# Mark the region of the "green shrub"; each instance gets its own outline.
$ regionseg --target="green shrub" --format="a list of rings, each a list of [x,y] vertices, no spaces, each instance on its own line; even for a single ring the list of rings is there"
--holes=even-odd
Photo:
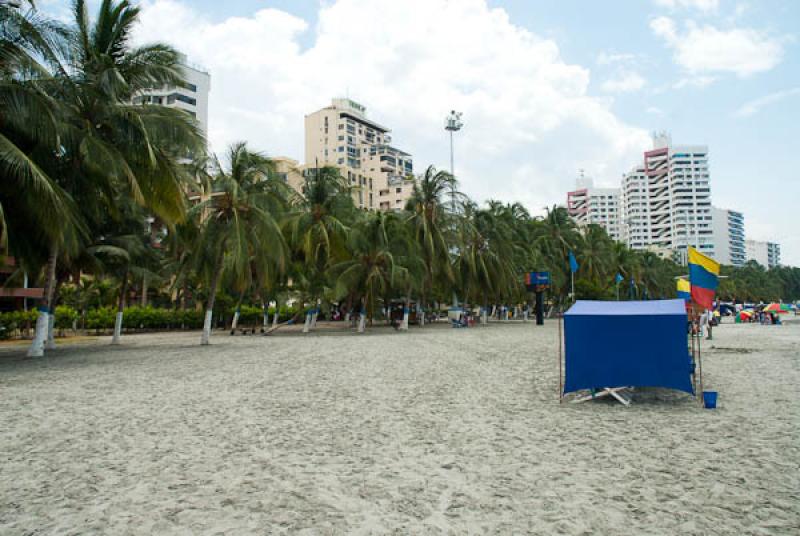
[[[91,309],[87,311],[86,318],[86,327],[89,329],[101,330],[106,329],[112,329],[114,326],[116,311],[113,307],[102,307],[101,308]]]
[[[73,324],[79,317],[79,313],[71,307],[66,305],[56,306],[55,315],[55,328],[60,329],[68,329],[72,328]]]

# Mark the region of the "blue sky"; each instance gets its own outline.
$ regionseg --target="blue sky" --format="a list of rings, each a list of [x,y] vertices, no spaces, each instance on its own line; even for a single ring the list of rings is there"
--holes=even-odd
[[[669,130],[674,142],[710,145],[713,204],[745,212],[747,237],[781,242],[784,262],[800,265],[800,227],[795,216],[798,196],[800,93],[800,2],[789,0],[616,0],[612,2],[521,0],[407,0],[403,2],[384,0],[227,0],[145,0],[138,41],[165,40],[187,52],[191,60],[207,66],[212,76],[210,140],[215,151],[240,138],[269,153],[303,159],[302,116],[328,103],[331,97],[347,94],[366,105],[370,116],[394,128],[394,144],[414,154],[417,170],[430,163],[447,166],[448,148],[441,122],[452,106],[464,112],[466,126],[457,139],[456,168],[465,192],[478,199],[522,200],[535,214],[548,204],[562,202],[580,167],[600,185],[617,185],[620,175],[638,162],[653,130]],[[39,0],[43,10],[63,17],[68,1]]]

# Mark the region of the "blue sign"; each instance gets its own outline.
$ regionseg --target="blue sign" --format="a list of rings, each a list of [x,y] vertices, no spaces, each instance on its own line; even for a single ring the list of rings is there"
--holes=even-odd
[[[550,272],[545,271],[543,272],[530,272],[526,274],[526,285],[529,289],[533,289],[535,287],[546,287],[550,285],[551,281],[550,276]]]

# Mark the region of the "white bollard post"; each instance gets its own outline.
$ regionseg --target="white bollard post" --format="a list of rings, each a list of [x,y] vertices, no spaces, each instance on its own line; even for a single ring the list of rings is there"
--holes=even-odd
[[[401,330],[407,331],[409,327],[409,308],[404,306],[403,313],[403,319],[401,324],[399,328]]]
[[[305,317],[304,326],[302,332],[304,333],[308,333],[310,329],[311,318],[311,314],[310,310],[306,312]]]
[[[363,310],[360,314],[359,322],[358,327],[358,332],[360,333],[364,333],[365,329],[366,320],[366,316],[364,311]]]

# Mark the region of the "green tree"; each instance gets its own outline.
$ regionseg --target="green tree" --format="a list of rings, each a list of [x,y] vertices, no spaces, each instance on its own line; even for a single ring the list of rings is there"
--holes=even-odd
[[[253,264],[272,264],[282,270],[286,268],[288,252],[278,221],[280,217],[283,204],[273,163],[262,154],[249,151],[245,143],[235,143],[228,152],[229,168],[226,172],[218,162],[216,171],[212,176],[208,198],[193,207],[189,213],[201,229],[197,247],[199,253],[196,258],[200,270],[204,270],[208,284],[205,318],[201,344],[209,344],[214,306],[218,287],[224,268],[240,290],[252,282]]]

